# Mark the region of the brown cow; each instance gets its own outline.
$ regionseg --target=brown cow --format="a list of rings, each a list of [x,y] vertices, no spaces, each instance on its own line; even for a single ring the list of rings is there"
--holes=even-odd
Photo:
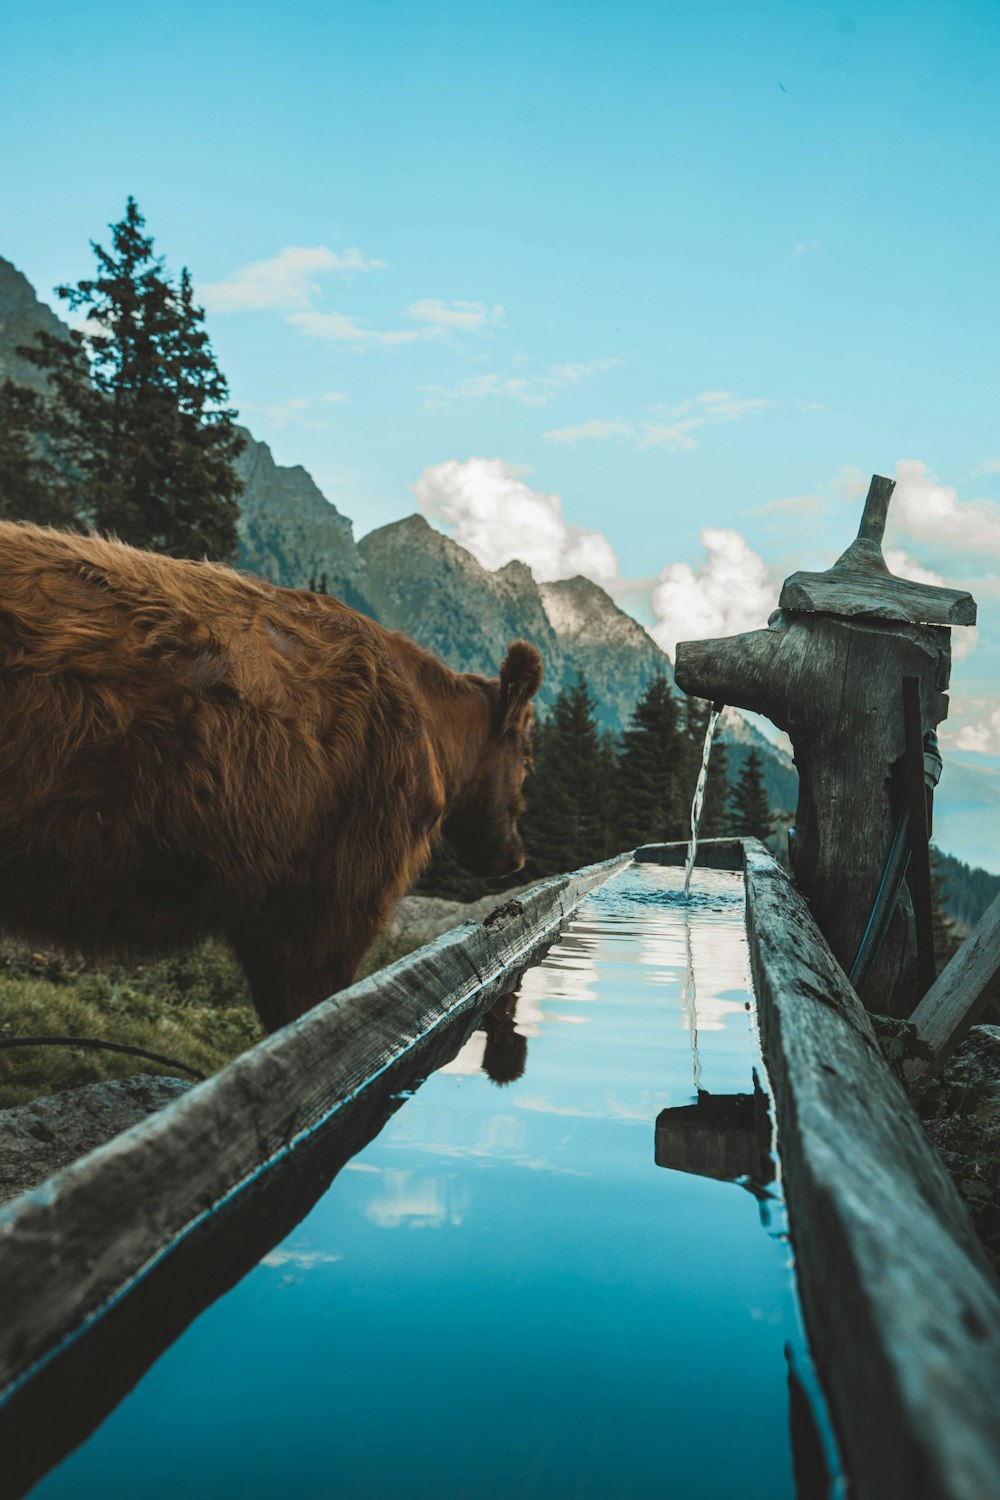
[[[173,560],[96,538],[0,522],[0,927],[100,955],[162,950],[217,933],[233,945],[265,1025],[272,1030],[348,983],[395,899],[413,882],[442,826],[469,867],[490,876],[513,872],[524,862],[516,825],[541,662],[537,649],[522,640],[511,644],[497,680],[453,672],[412,643],[331,598],[276,587],[216,565]]]

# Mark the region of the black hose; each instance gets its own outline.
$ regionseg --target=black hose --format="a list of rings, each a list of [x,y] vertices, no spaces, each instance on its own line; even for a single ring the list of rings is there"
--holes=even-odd
[[[58,1036],[20,1037],[0,1037],[0,1049],[35,1046],[67,1046],[107,1050],[143,1058],[180,1071],[200,1081],[205,1080],[205,1074],[175,1059],[130,1045],[86,1037]]]

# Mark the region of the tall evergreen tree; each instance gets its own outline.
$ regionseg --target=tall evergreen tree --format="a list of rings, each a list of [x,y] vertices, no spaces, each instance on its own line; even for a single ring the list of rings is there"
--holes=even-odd
[[[611,792],[609,750],[596,725],[594,701],[582,673],[574,686],[562,689],[545,721],[535,731],[533,752],[534,768],[525,788],[526,808],[520,823],[529,859],[531,874],[560,873],[603,858],[608,852],[609,829],[608,814]]]
[[[38,435],[42,419],[42,402],[38,393],[7,378],[0,387],[0,520],[28,520],[45,525],[70,525],[74,519],[72,489],[70,484],[53,463]]]
[[[687,756],[678,707],[666,676],[654,677],[633,712],[631,721],[623,736],[616,770],[615,813],[617,844],[621,848],[684,837]]]
[[[134,200],[129,197],[123,221],[111,227],[111,250],[93,243],[97,275],[57,289],[58,295],[83,322],[70,341],[43,333],[21,353],[46,374],[50,394],[44,405],[42,433],[70,488],[79,517],[132,543],[174,555],[230,560],[235,553],[238,498],[242,486],[232,465],[245,443],[235,427],[225,380],[217,368],[186,268],[177,287],[169,280]]]
[[[755,837],[767,842],[774,830],[774,820],[770,808],[763,777],[763,764],[756,750],[751,750],[740,772],[732,800],[731,831],[736,837]]]
[[[961,940],[956,930],[954,922],[947,911],[948,879],[938,850],[931,844],[930,850],[932,917],[935,961],[938,971],[947,963],[957,950]]]
[[[730,834],[728,764],[726,748],[716,733],[711,752],[705,798],[699,830],[700,838],[724,837]],[[689,697],[685,702],[685,734],[687,758],[685,788],[686,806],[683,832],[678,836],[687,838],[690,828],[690,810],[703,757],[706,734],[712,707],[709,701]]]

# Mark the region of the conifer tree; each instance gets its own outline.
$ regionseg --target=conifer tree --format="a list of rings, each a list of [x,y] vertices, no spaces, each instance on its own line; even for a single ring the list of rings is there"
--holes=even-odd
[[[41,396],[36,392],[7,378],[0,387],[0,520],[32,520],[36,524],[67,526],[74,521],[71,486],[49,458],[37,434],[41,421]]]
[[[756,750],[752,748],[742,768],[732,797],[731,832],[738,837],[755,837],[767,842],[774,830],[774,820],[770,808],[763,777],[763,764]]]
[[[699,830],[700,838],[726,837],[730,832],[728,768],[727,747],[720,741],[717,730],[711,752],[705,797]],[[712,706],[707,700],[688,698],[685,703],[685,733],[687,760],[684,796],[686,800],[683,831],[677,836],[686,838],[690,830],[690,811],[703,756],[705,739]]]
[[[91,244],[98,264],[95,276],[56,290],[60,298],[84,321],[70,340],[43,333],[21,353],[47,375],[49,396],[43,404],[42,433],[72,497],[79,518],[134,544],[174,555],[230,560],[235,553],[237,502],[242,487],[232,465],[244,445],[228,405],[228,387],[216,364],[186,268],[176,286],[169,280],[134,199],[128,198],[124,219],[111,227],[111,250]]]
[[[605,857],[608,847],[608,810],[611,788],[608,782],[610,767],[607,743],[600,735],[594,715],[595,704],[582,674],[574,686],[562,689],[545,721],[536,727],[533,750],[534,767],[525,789],[526,806],[521,825],[532,874],[560,873]]]
[[[623,734],[616,772],[615,805],[617,844],[622,850],[647,842],[665,841],[684,837],[685,797],[687,758],[677,702],[664,675],[653,678],[634,710],[629,727]]]
[[[938,850],[931,844],[930,851],[932,917],[935,962],[939,972],[957,950],[960,940],[953,921],[946,909],[947,881]]]

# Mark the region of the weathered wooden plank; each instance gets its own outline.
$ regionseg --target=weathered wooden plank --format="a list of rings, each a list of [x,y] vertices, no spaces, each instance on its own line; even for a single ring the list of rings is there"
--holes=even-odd
[[[975,625],[977,617],[976,602],[969,592],[919,584],[899,578],[887,571],[867,573],[857,568],[844,567],[833,573],[795,572],[785,580],[779,599],[779,609],[798,612],[821,612],[840,616],[903,621],[918,625],[959,626]]]
[[[855,1493],[862,1500],[983,1500],[1000,1494],[1000,1295],[960,1199],[873,1037],[867,1015],[832,956],[803,898],[761,844],[746,841],[747,919],[763,1049],[776,1100],[780,1151],[801,1295],[813,1353],[833,1413]]]
[[[1000,896],[987,910],[963,944],[950,960],[909,1018],[916,1028],[918,1036],[932,1048],[933,1060],[913,1059],[905,1065],[909,1076],[935,1071],[950,1057],[974,1024],[985,1005],[1000,970]]]
[[[17,1381],[87,1317],[105,1305],[224,1201],[293,1149],[436,1028],[448,1024],[472,1004],[481,1004],[514,988],[519,976],[587,891],[608,878],[632,858],[624,855],[535,887],[483,924],[468,923],[314,1008],[166,1108],[0,1210],[0,1393]]]

